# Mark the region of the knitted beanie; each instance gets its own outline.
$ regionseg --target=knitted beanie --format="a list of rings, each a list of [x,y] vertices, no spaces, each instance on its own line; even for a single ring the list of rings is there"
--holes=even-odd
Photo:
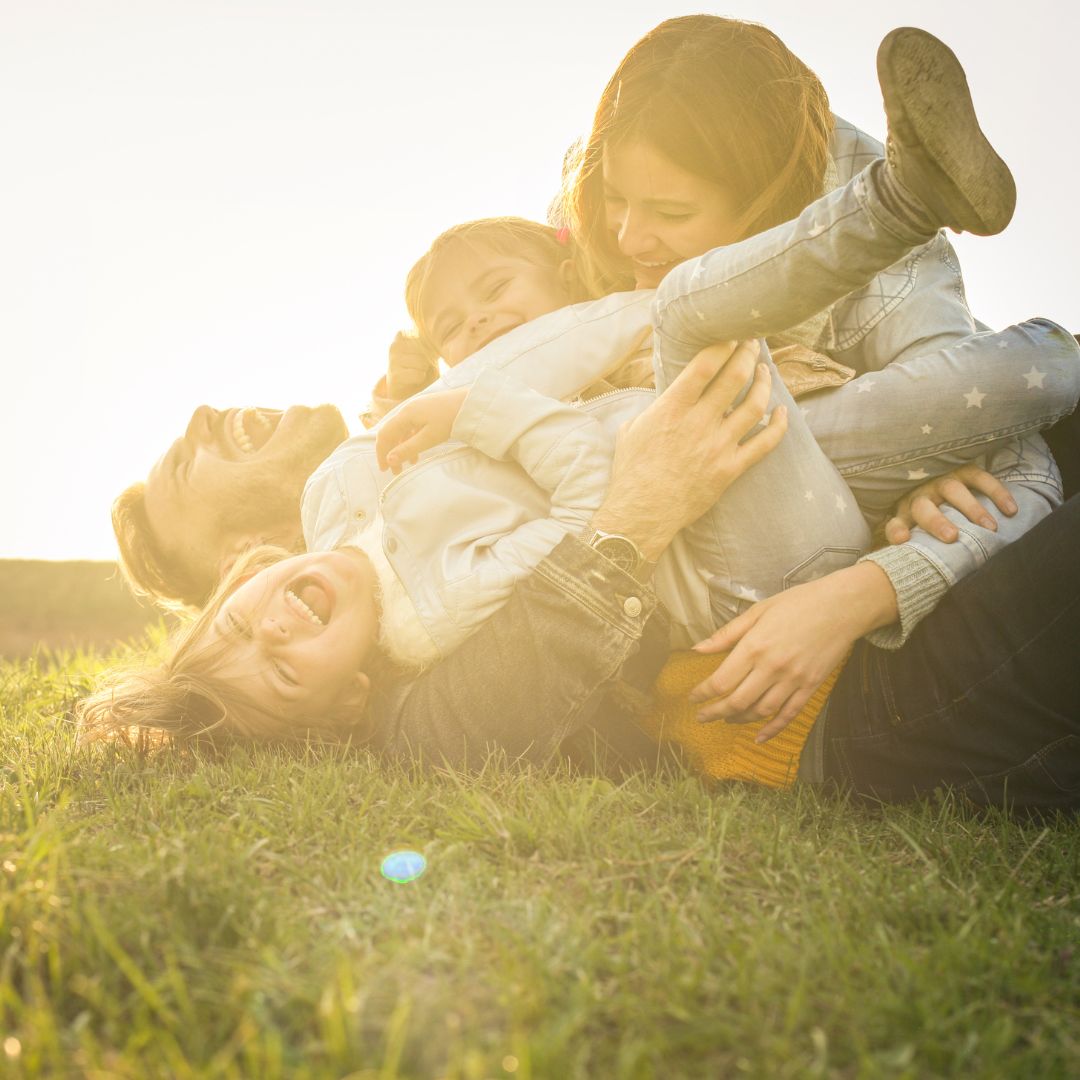
[[[717,669],[728,654],[702,654],[690,651],[678,651],[671,654],[653,686],[653,708],[640,722],[645,731],[659,742],[675,742],[699,771],[710,778],[744,780],[781,790],[794,786],[803,747],[843,667],[842,662],[815,691],[799,713],[779,734],[759,746],[754,740],[768,719],[735,725],[719,720],[702,723],[695,718],[704,703],[692,705],[688,700],[689,692]]]

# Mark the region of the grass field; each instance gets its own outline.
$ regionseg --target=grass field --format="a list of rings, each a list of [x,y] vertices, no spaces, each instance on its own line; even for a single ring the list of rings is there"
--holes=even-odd
[[[357,753],[236,749],[215,760],[167,752],[146,760],[112,750],[76,749],[67,710],[101,660],[70,654],[0,664],[0,1075],[7,1077],[534,1077],[990,1077],[1045,1078],[1077,1076],[1080,1058],[1080,825],[1062,818],[1034,824],[975,816],[947,801],[882,811],[803,791],[790,796],[738,787],[709,791],[693,777],[670,772],[618,782],[490,765],[480,777],[412,774]],[[382,856],[400,847],[424,852],[428,871],[410,884],[393,884],[378,872]]]

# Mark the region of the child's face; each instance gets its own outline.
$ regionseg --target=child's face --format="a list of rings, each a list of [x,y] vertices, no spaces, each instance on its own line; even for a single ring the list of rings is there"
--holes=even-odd
[[[223,641],[227,646],[226,658],[214,674],[234,685],[262,709],[285,720],[314,717],[354,693],[360,710],[371,683],[360,670],[377,639],[378,623],[374,571],[367,557],[356,549],[344,548],[331,552],[309,553],[292,557],[263,570],[235,590],[225,601],[207,635],[207,645]]]
[[[571,303],[569,261],[558,268],[544,266],[523,258],[505,255],[477,246],[460,244],[439,260],[425,287],[423,321],[444,360],[451,366],[455,366],[492,340],[529,321]]]

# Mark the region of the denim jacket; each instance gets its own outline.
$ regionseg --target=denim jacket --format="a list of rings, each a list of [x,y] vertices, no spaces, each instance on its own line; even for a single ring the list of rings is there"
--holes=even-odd
[[[820,333],[805,342],[862,374],[880,369],[887,363],[905,359],[916,351],[926,354],[986,328],[968,309],[959,259],[943,231],[876,278],[832,307]],[[954,585],[1029,530],[1063,501],[1060,473],[1042,436],[1032,432],[986,460],[985,467],[1008,486],[1019,508],[1012,518],[1001,515],[986,496],[977,497],[999,524],[996,531],[983,529],[949,506],[941,508],[961,536],[957,542],[945,543],[917,528],[908,543],[883,548],[864,557],[882,567],[898,596],[899,621],[868,636],[871,643],[890,650],[901,646],[920,621]],[[833,164],[826,186],[845,183],[884,151],[881,143],[837,116],[831,149]],[[926,304],[932,304],[933,318],[926,318]]]
[[[375,730],[374,747],[387,754],[436,766],[479,767],[494,749],[514,759],[542,765],[561,755],[583,764],[605,763],[614,770],[655,762],[664,751],[636,725],[650,688],[669,653],[669,627],[652,588],[637,581],[575,537],[567,537],[515,588],[508,601],[449,658],[413,678],[378,687],[371,704]]]

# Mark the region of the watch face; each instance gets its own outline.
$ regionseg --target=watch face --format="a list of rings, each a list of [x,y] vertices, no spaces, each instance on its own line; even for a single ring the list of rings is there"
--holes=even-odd
[[[597,552],[628,573],[632,573],[637,567],[640,560],[637,550],[629,540],[618,536],[607,536],[595,541],[594,546]]]

